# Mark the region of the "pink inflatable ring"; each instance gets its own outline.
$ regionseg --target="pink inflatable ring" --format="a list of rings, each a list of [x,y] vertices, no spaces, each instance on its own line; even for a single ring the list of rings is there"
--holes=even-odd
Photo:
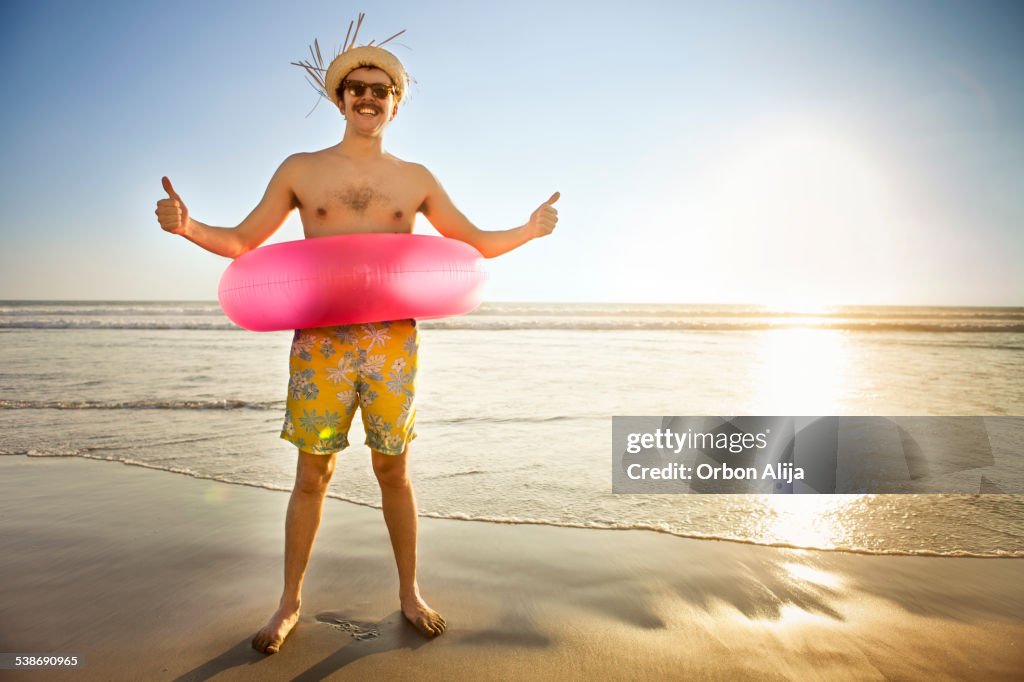
[[[220,280],[218,295],[223,312],[236,324],[251,331],[274,331],[413,318],[430,319],[467,313],[478,306],[486,274],[481,268],[482,256],[476,249],[461,241],[433,236],[385,233],[320,237],[259,247],[238,257],[228,267]]]

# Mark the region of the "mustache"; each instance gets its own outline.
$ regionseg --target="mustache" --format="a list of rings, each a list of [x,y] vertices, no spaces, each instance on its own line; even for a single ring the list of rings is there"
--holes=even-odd
[[[373,109],[377,113],[382,113],[383,109],[379,105],[374,102],[369,101],[365,101],[353,105],[353,110],[357,111],[363,108],[369,107]]]

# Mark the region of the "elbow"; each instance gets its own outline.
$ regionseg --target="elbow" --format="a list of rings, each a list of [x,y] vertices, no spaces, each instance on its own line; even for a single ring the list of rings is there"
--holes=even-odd
[[[481,244],[477,244],[466,242],[467,243],[479,252],[482,257],[486,259],[490,259],[494,258],[500,254],[494,250],[490,249],[485,246]]]
[[[494,244],[487,237],[487,232],[473,226],[470,233],[459,237],[460,240],[476,249],[484,259],[491,259],[501,255],[502,251],[496,248]]]
[[[467,241],[466,243],[473,247],[485,259],[492,259],[502,254],[502,251],[492,246],[488,246],[486,243],[472,242]]]
[[[241,235],[236,233],[235,237],[232,241],[229,251],[226,255],[232,259],[235,259],[254,249],[257,245],[251,243]]]
[[[438,231],[443,238],[461,242],[473,248],[477,251],[486,259],[492,258],[501,255],[490,244],[485,232],[472,226],[470,230],[456,231],[438,229]]]

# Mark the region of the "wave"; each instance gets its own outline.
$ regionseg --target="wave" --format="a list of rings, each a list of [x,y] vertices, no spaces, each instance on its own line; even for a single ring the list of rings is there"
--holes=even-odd
[[[581,303],[524,303],[486,302],[470,314],[422,323],[427,328],[478,330],[508,330],[513,329],[734,331],[809,328],[849,331],[994,332],[1024,332],[1024,307],[833,306],[815,310],[783,310],[759,305],[721,304]],[[0,329],[242,330],[223,315],[217,302],[0,301]]]
[[[663,525],[602,520],[590,520],[582,522],[571,522],[538,518],[510,517],[495,517],[457,513],[420,512],[420,516],[435,519],[511,525],[535,525],[596,530],[643,531],[656,532],[690,540],[731,542],[739,544],[778,548],[879,556],[906,556],[948,558],[1024,558],[1024,550],[1003,550],[983,551],[951,550],[941,551],[921,549],[904,550],[900,549],[874,549],[853,547],[802,545],[778,542],[762,542],[725,535],[680,532]],[[186,475],[193,478],[280,492],[291,492],[289,487],[237,480],[206,474],[190,469],[157,465],[133,459],[98,455],[85,450],[68,449],[43,452],[34,450],[22,451],[0,451],[0,456],[61,457],[77,456],[86,459],[113,462],[176,474]],[[369,508],[380,509],[380,505],[328,492],[327,497]]]
[[[793,310],[749,304],[592,303],[484,302],[469,316],[561,316],[580,317],[593,316],[616,317],[762,317],[785,318],[812,317],[847,318],[991,318],[1024,319],[1024,307],[946,306],[892,306],[846,305],[825,306],[814,309]],[[39,315],[91,316],[96,315],[118,316],[142,314],[155,315],[224,316],[217,301],[0,301],[0,315],[24,316]]]
[[[814,310],[789,310],[769,308],[762,306],[724,305],[632,304],[509,304],[483,303],[470,316],[532,316],[607,317],[746,318],[767,318],[790,319],[801,318],[888,319],[892,318],[907,319],[1010,319],[1024,322],[1024,308],[966,308],[911,306],[839,306]]]
[[[637,331],[644,330],[728,332],[819,329],[823,330],[869,332],[953,332],[1024,333],[1024,322],[959,323],[951,321],[901,321],[897,322],[845,320],[799,319],[773,321],[761,320],[711,321],[636,318],[632,319],[573,319],[553,321],[535,319],[482,321],[484,320],[449,319],[424,322],[422,327],[456,330],[574,330],[597,331]]]
[[[128,305],[123,306],[101,305],[76,306],[52,305],[13,306],[0,304],[0,315],[6,315],[25,316],[29,315],[48,316],[60,315],[69,316],[110,316],[159,315],[164,316],[171,315],[212,316],[225,317],[218,304],[210,305],[206,304],[193,306]]]
[[[84,400],[20,400],[0,399],[0,410],[43,410],[47,409],[62,410],[251,410],[273,411],[283,410],[286,404],[284,400],[271,401],[215,400],[155,400],[100,401]],[[435,419],[423,418],[421,423],[442,425],[451,424],[479,423],[488,424],[515,423],[540,423],[603,420],[605,416],[582,415],[534,416],[524,415],[492,417],[468,416]]]
[[[463,514],[442,514],[421,512],[420,516],[440,519],[518,525],[537,525],[598,530],[641,531],[655,532],[693,540],[706,540],[728,542],[755,546],[879,556],[904,556],[962,558],[1024,558],[1024,550],[996,550],[988,552],[982,551],[952,550],[942,551],[918,549],[910,550],[857,548],[853,547],[801,545],[779,542],[763,542],[724,535],[688,533],[655,524],[603,521],[572,522],[527,518],[505,518],[478,516]],[[342,497],[328,493],[328,496],[352,502]],[[354,502],[365,506],[380,507],[359,502]]]
[[[70,319],[42,320],[38,319],[24,320],[8,320],[0,320],[0,329],[40,329],[59,330],[66,329],[81,330],[85,329],[120,330],[216,330],[243,331],[243,329],[224,319],[207,321],[195,320],[155,320],[151,319],[134,321],[119,319],[108,320]]]
[[[12,400],[0,399],[0,409],[46,409],[69,410],[149,410],[156,409],[179,410],[231,410],[240,409],[263,410],[284,409],[284,401],[259,402],[235,400],[158,400],[111,401],[31,400]]]
[[[421,423],[440,424],[459,424],[474,423],[491,424],[514,423],[518,424],[525,423],[549,423],[554,422],[608,420],[605,415],[569,415],[547,416],[513,415],[503,416],[467,416],[447,418],[423,419]]]
[[[606,317],[549,319],[545,318],[502,319],[498,316],[470,316],[424,321],[419,324],[425,329],[496,331],[519,330],[606,331],[703,331],[707,332],[784,330],[789,329],[812,329],[861,332],[976,333],[1024,333],[1024,322],[1016,320],[994,319],[990,321],[926,320],[907,320],[891,321],[872,319],[859,320],[845,319],[806,318],[703,320],[653,317],[613,318]],[[95,320],[91,319],[23,320],[0,320],[0,330],[151,330],[246,331],[226,320]]]

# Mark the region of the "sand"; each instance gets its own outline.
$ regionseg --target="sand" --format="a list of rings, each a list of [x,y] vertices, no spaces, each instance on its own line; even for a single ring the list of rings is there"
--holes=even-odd
[[[200,680],[773,679],[1020,679],[1024,672],[1024,560],[877,556],[795,550],[685,539],[644,531],[611,531],[421,519],[419,585],[424,596],[450,623],[445,636],[426,641],[404,621],[398,609],[396,572],[380,510],[328,499],[304,589],[302,618],[278,655],[265,656],[250,648],[251,637],[275,609],[281,587],[286,493],[228,484],[111,462],[78,459],[0,456],[0,652],[81,655],[85,664],[74,671],[4,671],[0,677],[16,680]]]

